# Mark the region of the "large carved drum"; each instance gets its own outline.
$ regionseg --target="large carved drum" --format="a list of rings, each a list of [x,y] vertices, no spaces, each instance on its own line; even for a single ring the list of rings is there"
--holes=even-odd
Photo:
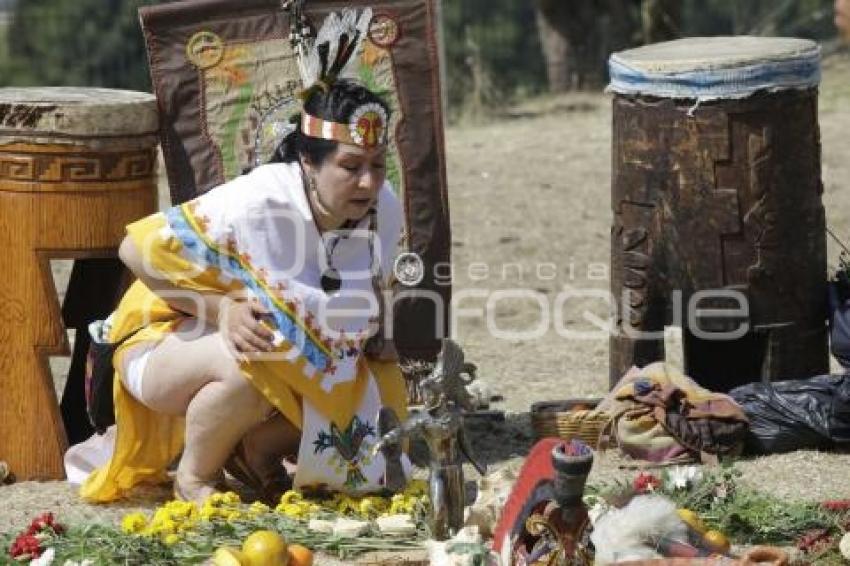
[[[612,252],[612,290],[620,306],[610,351],[610,376],[613,384],[632,364],[642,365],[665,357],[661,332],[665,325],[682,325],[687,373],[712,390],[725,390],[744,382],[809,376],[828,371],[825,313],[826,250],[817,115],[817,85],[819,81],[819,48],[811,41],[784,38],[718,37],[686,39],[651,45],[612,55],[610,64],[613,99]],[[727,309],[709,314],[706,309]]]
[[[126,224],[156,210],[155,150],[158,119],[154,97],[148,94],[102,89],[41,88],[37,89],[0,89],[0,246],[5,266],[0,298],[0,459],[7,461],[18,479],[63,478],[62,454],[68,443],[65,428],[86,428],[81,379],[83,354],[88,344],[86,324],[113,308],[123,273],[116,255]],[[65,397],[73,399],[62,421],[47,356],[69,354],[65,327],[77,328],[74,360]],[[50,259],[69,258],[77,260],[61,312],[51,275]]]

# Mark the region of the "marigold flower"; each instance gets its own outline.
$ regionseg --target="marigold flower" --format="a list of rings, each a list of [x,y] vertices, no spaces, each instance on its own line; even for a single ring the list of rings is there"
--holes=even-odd
[[[237,505],[241,503],[241,499],[239,495],[234,492],[230,491],[223,494],[223,498],[222,499],[225,504],[230,505]]]
[[[299,502],[303,499],[303,495],[299,491],[295,490],[289,490],[282,494],[280,501],[281,504],[295,503]]]
[[[287,504],[283,504],[278,506],[278,511],[283,514],[290,517],[300,517],[304,515],[304,509],[301,505],[293,503],[289,503]]]
[[[124,533],[131,534],[137,534],[143,531],[147,525],[147,518],[142,512],[135,512],[134,513],[130,513],[124,516],[121,521],[121,528]]]
[[[254,515],[254,516],[264,514],[270,512],[270,507],[267,505],[259,501],[255,501],[249,508],[249,514]]]

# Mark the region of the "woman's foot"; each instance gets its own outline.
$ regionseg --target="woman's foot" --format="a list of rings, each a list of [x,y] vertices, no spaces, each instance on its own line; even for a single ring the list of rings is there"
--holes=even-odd
[[[194,501],[199,507],[213,494],[223,492],[219,488],[222,484],[222,479],[218,477],[212,480],[203,480],[179,472],[174,476],[173,489],[175,499],[185,501]]]

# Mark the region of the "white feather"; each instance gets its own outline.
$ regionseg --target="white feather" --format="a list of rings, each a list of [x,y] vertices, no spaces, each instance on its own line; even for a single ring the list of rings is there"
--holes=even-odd
[[[367,35],[369,26],[372,19],[372,10],[368,7],[364,9],[356,23],[352,21],[352,27],[348,37],[353,37],[355,31],[359,31],[358,40],[358,44],[354,50],[352,55],[340,71],[339,76],[346,78],[356,78],[359,57],[362,50],[363,42]]]
[[[659,558],[660,556],[654,549],[652,541],[663,535],[675,540],[687,541],[687,527],[677,515],[675,504],[667,498],[657,495],[644,495],[635,497],[622,509],[613,509],[600,516],[595,523],[591,539],[596,549],[595,563],[599,565],[612,564],[620,561]]]
[[[339,53],[341,35],[346,35],[350,42],[359,31],[357,43],[352,55],[340,71],[339,77],[356,77],[357,60],[372,17],[372,12],[370,8],[363,9],[358,18],[357,11],[346,7],[340,13],[332,12],[327,16],[316,35],[315,39],[303,40],[299,46],[296,55],[303,85],[307,88],[323,78],[321,60],[318,53],[318,47],[324,44],[328,45],[327,63],[328,67],[333,64]]]

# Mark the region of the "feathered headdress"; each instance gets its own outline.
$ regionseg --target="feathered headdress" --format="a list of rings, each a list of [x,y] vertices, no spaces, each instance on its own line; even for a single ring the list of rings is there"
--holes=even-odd
[[[366,7],[359,15],[355,10],[346,8],[339,13],[333,12],[328,15],[315,37],[300,32],[294,43],[299,70],[304,88],[300,97],[305,101],[318,90],[327,92],[336,80],[343,78],[355,78],[357,61],[363,41],[366,37],[372,18],[372,10]],[[302,115],[301,130],[306,135],[370,148],[386,144],[388,119],[385,109],[380,104],[366,103],[353,112],[348,124],[333,122],[311,115],[305,111]]]
[[[355,67],[356,57],[363,40],[366,36],[372,17],[371,8],[364,9],[358,18],[356,10],[345,8],[338,14],[334,11],[328,15],[315,38],[303,38],[296,49],[300,75],[307,94],[318,87],[325,91],[337,78],[351,78],[356,76]]]

